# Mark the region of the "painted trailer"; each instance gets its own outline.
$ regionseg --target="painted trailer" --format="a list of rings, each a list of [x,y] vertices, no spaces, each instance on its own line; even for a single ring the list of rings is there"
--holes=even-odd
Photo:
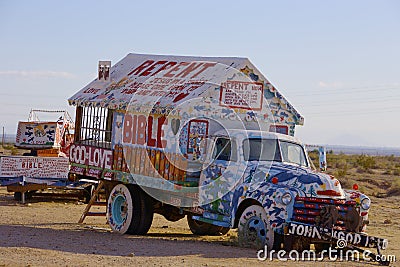
[[[69,161],[68,159],[69,147],[73,139],[74,131],[74,123],[70,115],[65,110],[42,110],[32,109],[30,113],[27,121],[20,121],[18,124],[15,146],[20,149],[31,150],[22,156],[0,156],[0,186],[7,186],[7,190],[14,193],[14,199],[25,201],[25,198],[30,198],[34,195],[39,195],[38,191],[51,189],[74,190],[85,192],[77,194],[86,197],[87,201],[91,198],[90,194],[83,191],[95,185],[97,181],[69,181]],[[53,117],[56,115],[58,119],[43,120],[39,119],[45,114]]]
[[[304,147],[294,136],[296,125],[303,125],[304,119],[248,59],[232,57],[200,57],[129,54],[113,66],[107,61],[99,63],[99,76],[69,99],[70,104],[76,106],[75,140],[70,149],[69,158],[71,166],[70,173],[78,179],[90,177],[103,181],[107,194],[107,219],[112,230],[119,233],[146,234],[151,225],[153,214],[157,212],[172,222],[186,217],[194,234],[224,234],[231,228],[239,228],[239,243],[245,246],[262,247],[267,244],[269,250],[284,243],[290,248],[307,248],[311,243],[328,245],[341,236],[352,238],[354,245],[385,248],[388,240],[380,238],[369,238],[364,232],[367,222],[370,199],[356,190],[342,190],[339,180],[314,170]],[[304,231],[304,226],[311,230],[312,236]],[[339,235],[326,237],[335,230]]]

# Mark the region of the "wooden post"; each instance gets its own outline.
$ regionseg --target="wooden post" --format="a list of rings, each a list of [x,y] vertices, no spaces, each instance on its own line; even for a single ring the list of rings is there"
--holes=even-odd
[[[25,204],[25,192],[23,189],[21,196],[22,204]],[[22,186],[25,186],[25,176],[22,176]]]

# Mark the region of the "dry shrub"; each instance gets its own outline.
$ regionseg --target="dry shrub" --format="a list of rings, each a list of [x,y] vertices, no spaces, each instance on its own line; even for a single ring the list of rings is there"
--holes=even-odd
[[[398,179],[394,180],[391,186],[387,192],[387,196],[400,196],[400,178],[396,178]]]

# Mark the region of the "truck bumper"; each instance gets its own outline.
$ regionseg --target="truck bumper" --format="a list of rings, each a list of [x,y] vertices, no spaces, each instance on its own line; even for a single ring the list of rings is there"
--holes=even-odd
[[[301,236],[324,241],[329,242],[336,242],[339,240],[344,240],[346,245],[361,247],[372,248],[382,249],[386,249],[388,244],[388,240],[384,238],[381,238],[367,235],[363,233],[358,233],[340,230],[331,229],[318,227],[314,225],[300,223],[298,222],[288,222],[284,228],[284,233],[287,234]]]

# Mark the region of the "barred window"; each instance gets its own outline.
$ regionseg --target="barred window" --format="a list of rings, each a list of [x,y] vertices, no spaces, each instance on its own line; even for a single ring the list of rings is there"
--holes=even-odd
[[[77,122],[80,122],[79,133],[78,132],[79,139],[78,141],[83,144],[88,145],[105,148],[111,148],[111,142],[112,120],[112,110],[100,107],[78,107],[77,112]]]

